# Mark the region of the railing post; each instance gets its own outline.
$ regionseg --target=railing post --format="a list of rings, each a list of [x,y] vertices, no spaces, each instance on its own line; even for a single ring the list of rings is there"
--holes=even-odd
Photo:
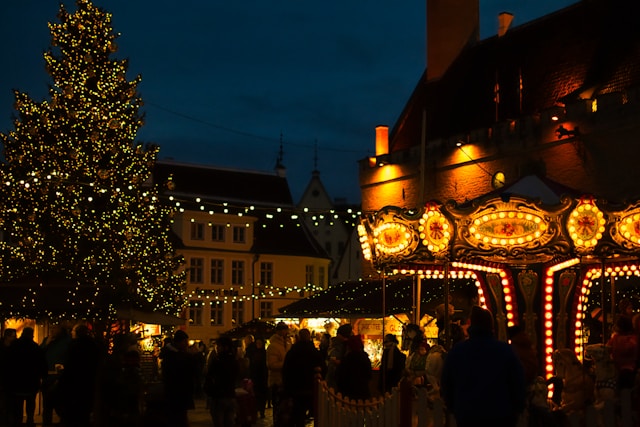
[[[320,368],[316,368],[315,383],[313,388],[312,403],[312,413],[314,421],[314,427],[319,427],[319,419],[320,415],[319,406],[318,401],[319,403],[319,397],[320,393],[319,388],[321,387],[321,383],[322,377]]]
[[[403,377],[400,383],[400,390],[399,388],[400,396],[400,408],[399,427],[412,427],[413,403],[413,398],[412,385],[407,377]]]

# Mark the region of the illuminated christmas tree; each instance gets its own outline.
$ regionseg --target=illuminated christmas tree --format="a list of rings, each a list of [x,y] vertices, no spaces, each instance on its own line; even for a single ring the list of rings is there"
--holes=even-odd
[[[183,306],[184,273],[178,273],[181,259],[175,254],[170,229],[171,210],[160,203],[157,186],[151,183],[151,171],[156,161],[158,146],[137,144],[134,139],[143,122],[140,110],[142,100],[137,91],[141,76],[126,80],[127,61],[114,59],[117,34],[113,31],[110,14],[86,0],[77,0],[77,11],[71,14],[61,4],[58,23],[50,23],[51,47],[44,55],[47,70],[53,81],[49,91],[50,100],[35,102],[27,94],[16,91],[14,130],[0,136],[4,149],[4,162],[0,169],[2,178],[0,225],[5,237],[0,244],[0,281],[10,283],[27,278],[60,277],[78,287],[75,291],[90,289],[94,298],[81,304],[74,300],[74,290],[70,290],[68,299],[82,315],[112,316],[117,305],[149,308],[176,315]],[[11,315],[22,315],[19,307],[14,307]]]

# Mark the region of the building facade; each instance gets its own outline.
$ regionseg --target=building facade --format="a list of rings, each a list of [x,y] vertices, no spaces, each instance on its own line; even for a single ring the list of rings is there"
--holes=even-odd
[[[529,175],[542,176],[570,188],[618,201],[640,197],[637,184],[640,172],[634,163],[640,124],[640,33],[633,17],[639,12],[637,2],[626,0],[597,0],[583,1],[518,27],[509,28],[509,14],[500,16],[500,33],[485,40],[478,40],[478,0],[427,0],[427,67],[395,125],[387,136],[383,129],[377,133],[376,156],[360,161],[360,178],[363,211],[373,211],[387,205],[419,208],[428,200],[465,202]]]
[[[324,248],[331,259],[331,264],[329,274],[329,285],[345,281],[356,280],[361,277],[362,267],[361,251],[355,230],[356,221],[359,215],[359,206],[345,204],[347,201],[332,200],[323,184],[318,170],[314,169],[312,176],[298,204],[298,208],[308,228],[320,246]]]
[[[277,316],[279,308],[327,286],[328,282],[330,259],[312,237],[295,213],[286,177],[282,174],[235,170],[158,161],[154,175],[155,181],[165,183],[164,198],[177,209],[172,228],[180,240],[179,250],[184,258],[187,277],[186,289],[188,304],[183,315],[188,320],[185,329],[191,338],[208,343],[222,333],[253,319],[273,320]]]

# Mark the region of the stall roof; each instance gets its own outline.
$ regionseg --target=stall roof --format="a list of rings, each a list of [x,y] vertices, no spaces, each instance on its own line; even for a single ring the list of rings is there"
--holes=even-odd
[[[385,304],[383,308],[382,285],[383,279],[374,279],[342,282],[314,295],[280,308],[280,313],[285,316],[306,318],[313,317],[339,317],[343,318],[368,317],[376,318],[390,315],[414,312],[414,277],[408,276],[399,276],[385,279]],[[435,307],[443,301],[444,295],[442,284],[442,279],[424,279],[422,284],[420,313],[434,313]],[[469,279],[449,279],[452,286],[461,280],[467,283]]]

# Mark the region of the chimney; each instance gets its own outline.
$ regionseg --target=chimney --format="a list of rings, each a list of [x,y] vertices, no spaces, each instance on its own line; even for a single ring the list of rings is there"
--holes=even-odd
[[[389,127],[381,125],[375,128],[376,134],[376,139],[375,143],[376,147],[376,156],[384,155],[389,153],[389,148],[388,133]]]
[[[479,41],[479,0],[426,0],[427,22],[427,80],[437,79],[442,77],[452,63],[465,47],[470,44],[474,44]]]
[[[514,15],[508,12],[501,12],[498,16],[498,37],[504,36],[510,27],[514,17]]]

